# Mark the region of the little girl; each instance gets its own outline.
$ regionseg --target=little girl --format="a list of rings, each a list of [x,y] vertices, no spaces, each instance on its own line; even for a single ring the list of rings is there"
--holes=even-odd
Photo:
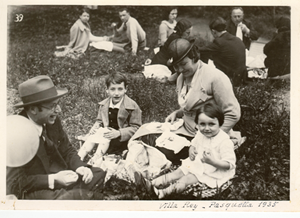
[[[182,166],[175,171],[152,180],[152,185],[154,186],[154,190],[158,197],[160,199],[167,195],[175,192],[180,193],[184,191],[187,186],[199,182],[203,183],[212,188],[219,187],[234,176],[235,172],[235,165],[236,159],[234,151],[234,146],[228,135],[222,130],[220,128],[224,121],[224,115],[215,105],[208,103],[198,110],[196,114],[195,121],[197,123],[199,131],[197,133],[195,137],[191,142],[191,145],[189,151],[189,158],[182,161]],[[157,189],[162,186],[166,187],[169,183],[174,183],[163,189]]]

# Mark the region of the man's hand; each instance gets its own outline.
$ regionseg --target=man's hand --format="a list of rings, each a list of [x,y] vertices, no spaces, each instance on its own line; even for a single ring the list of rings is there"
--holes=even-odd
[[[76,169],[76,173],[77,173],[82,176],[82,182],[83,180],[85,184],[87,184],[91,182],[93,178],[93,174],[90,168],[89,168],[82,166]]]
[[[54,175],[54,181],[58,182],[59,184],[64,186],[68,186],[74,183],[78,180],[78,176],[74,171],[68,170],[63,170],[65,171],[61,171],[55,174]]]
[[[132,55],[134,55],[135,56],[137,52],[137,50],[136,49],[132,49]]]
[[[121,135],[120,131],[112,128],[110,127],[107,128],[111,131],[109,132],[104,133],[104,137],[111,140],[117,138]]]
[[[246,33],[247,34],[251,33],[250,32],[250,30],[245,24],[242,23],[238,25],[241,27],[242,32]]]
[[[197,156],[198,153],[195,147],[194,146],[190,146],[189,151],[189,158],[193,161],[194,161],[196,156]]]
[[[114,21],[111,25],[112,28],[116,28],[117,25]]]

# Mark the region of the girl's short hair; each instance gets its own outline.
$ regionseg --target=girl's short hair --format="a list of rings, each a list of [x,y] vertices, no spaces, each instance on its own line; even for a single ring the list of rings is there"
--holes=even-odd
[[[163,8],[163,13],[162,20],[164,20],[168,21],[169,20],[169,16],[171,12],[171,11],[176,9],[178,14],[178,8],[174,6],[175,7],[168,6]]]
[[[105,79],[106,85],[108,89],[111,84],[122,84],[120,83],[124,82],[124,86],[126,89],[127,85],[127,79],[125,75],[119,72],[114,72],[116,73],[110,73]]]
[[[224,122],[224,114],[217,105],[210,103],[205,103],[201,108],[196,111],[195,123],[198,124],[199,115],[203,113],[207,116],[211,118],[217,118],[220,126],[222,126]]]

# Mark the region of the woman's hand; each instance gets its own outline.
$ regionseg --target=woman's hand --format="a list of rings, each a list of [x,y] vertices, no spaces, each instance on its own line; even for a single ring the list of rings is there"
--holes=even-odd
[[[194,146],[190,146],[189,151],[189,156],[190,160],[194,161],[196,156],[197,156],[198,153],[195,147]]]
[[[171,113],[165,120],[165,122],[171,122],[169,123],[173,124],[177,117],[177,111],[175,111]]]

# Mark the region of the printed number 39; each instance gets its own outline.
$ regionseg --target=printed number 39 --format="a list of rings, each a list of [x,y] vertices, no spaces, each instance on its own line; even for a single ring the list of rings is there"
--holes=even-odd
[[[23,14],[16,14],[16,18],[15,22],[21,22],[23,19]]]

